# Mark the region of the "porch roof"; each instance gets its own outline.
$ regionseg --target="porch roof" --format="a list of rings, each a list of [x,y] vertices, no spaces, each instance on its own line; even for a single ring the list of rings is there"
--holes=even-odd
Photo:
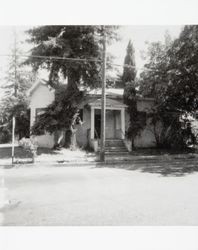
[[[107,97],[106,100],[106,108],[109,109],[119,109],[127,107],[123,102],[118,100],[112,99]],[[97,99],[93,101],[88,104],[91,108],[92,107],[96,108],[101,109],[101,98],[100,98],[98,99]]]

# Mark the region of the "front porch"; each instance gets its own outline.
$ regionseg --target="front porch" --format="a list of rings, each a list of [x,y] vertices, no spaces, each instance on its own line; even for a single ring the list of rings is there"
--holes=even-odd
[[[126,105],[119,101],[107,97],[106,102],[106,109],[105,128],[106,126],[105,133],[105,138],[108,140],[124,140],[125,138],[125,111]],[[98,99],[93,102],[89,103],[89,104],[91,111],[91,116],[90,137],[90,146],[95,150],[93,151],[98,151],[100,141],[101,121],[101,99]]]

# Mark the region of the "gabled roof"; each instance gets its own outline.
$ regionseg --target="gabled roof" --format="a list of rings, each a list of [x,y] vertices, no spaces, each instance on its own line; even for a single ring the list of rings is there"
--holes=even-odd
[[[107,97],[106,100],[106,107],[109,108],[122,108],[127,106],[122,102],[123,101],[113,99]],[[97,99],[89,103],[88,105],[95,108],[101,108],[101,98],[100,98],[98,99]]]
[[[123,97],[124,89],[122,88],[106,88],[106,95],[107,99],[109,96],[110,98],[112,97],[120,99],[124,98]],[[37,88],[41,85],[43,85],[49,88],[49,90],[55,91],[54,89],[47,84],[47,81],[40,79],[38,79],[27,92],[27,95],[30,96],[32,95]],[[94,89],[87,91],[87,95],[89,96],[96,97],[101,97],[102,91],[101,87],[96,89]],[[153,102],[154,100],[154,98],[147,98],[139,96],[136,98],[140,101],[149,101]],[[84,90],[84,88],[80,89],[83,90]],[[121,101],[122,105],[124,105]],[[99,98],[98,100],[100,100]]]
[[[122,88],[107,88],[106,91],[106,96],[113,97],[118,97],[122,98],[124,93],[124,89]],[[99,89],[94,89],[88,92],[87,94],[91,96],[101,96],[102,91],[101,88]],[[140,101],[154,101],[154,98],[147,97],[137,96],[137,99]]]
[[[43,85],[49,88],[49,90],[55,90],[53,88],[49,86],[45,80],[44,80],[38,79],[40,80],[37,80],[27,92],[27,95],[30,96],[31,96],[36,89],[41,85]]]
[[[121,96],[119,97],[123,96],[124,90],[123,88],[106,88],[106,96]],[[94,89],[89,91],[88,94],[89,95],[97,96],[101,96],[102,91],[101,88],[99,89]]]

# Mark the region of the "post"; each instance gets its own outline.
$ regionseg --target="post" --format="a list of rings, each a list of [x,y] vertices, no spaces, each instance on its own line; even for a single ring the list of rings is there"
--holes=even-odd
[[[15,137],[14,139],[15,135],[15,118],[13,115],[12,122],[12,164],[14,164],[14,149]]]
[[[105,160],[105,135],[106,117],[106,95],[105,91],[106,85],[106,36],[105,29],[102,30],[104,30],[103,45],[103,57],[102,74],[102,90],[101,107],[101,137],[100,154],[100,161],[104,162]]]
[[[95,128],[94,121],[94,107],[91,107],[91,139],[94,139],[94,126]]]
[[[16,38],[16,29],[14,29],[14,78],[15,76],[14,82],[15,80],[14,85],[14,96],[17,97],[17,59],[16,52],[17,54]],[[14,153],[15,145],[14,147],[15,139],[15,118],[13,115],[12,124],[12,164],[14,164]]]
[[[121,127],[122,133],[121,138],[124,139],[125,139],[125,110],[123,107],[121,110]]]

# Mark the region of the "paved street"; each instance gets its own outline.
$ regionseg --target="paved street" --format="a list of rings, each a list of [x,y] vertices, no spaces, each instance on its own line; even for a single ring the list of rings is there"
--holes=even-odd
[[[113,166],[104,167],[100,166],[67,167],[45,166],[37,166],[33,167],[29,166],[16,167],[11,169],[5,169],[1,173],[1,192],[4,192],[5,205],[1,209],[0,219],[2,225],[30,226],[65,225],[198,225],[198,175],[196,162],[190,162],[180,161],[171,165],[170,163],[156,164],[151,164],[148,167],[145,163],[133,165],[134,164],[113,167]],[[169,174],[166,173],[168,168]],[[174,168],[173,172],[169,171]]]

